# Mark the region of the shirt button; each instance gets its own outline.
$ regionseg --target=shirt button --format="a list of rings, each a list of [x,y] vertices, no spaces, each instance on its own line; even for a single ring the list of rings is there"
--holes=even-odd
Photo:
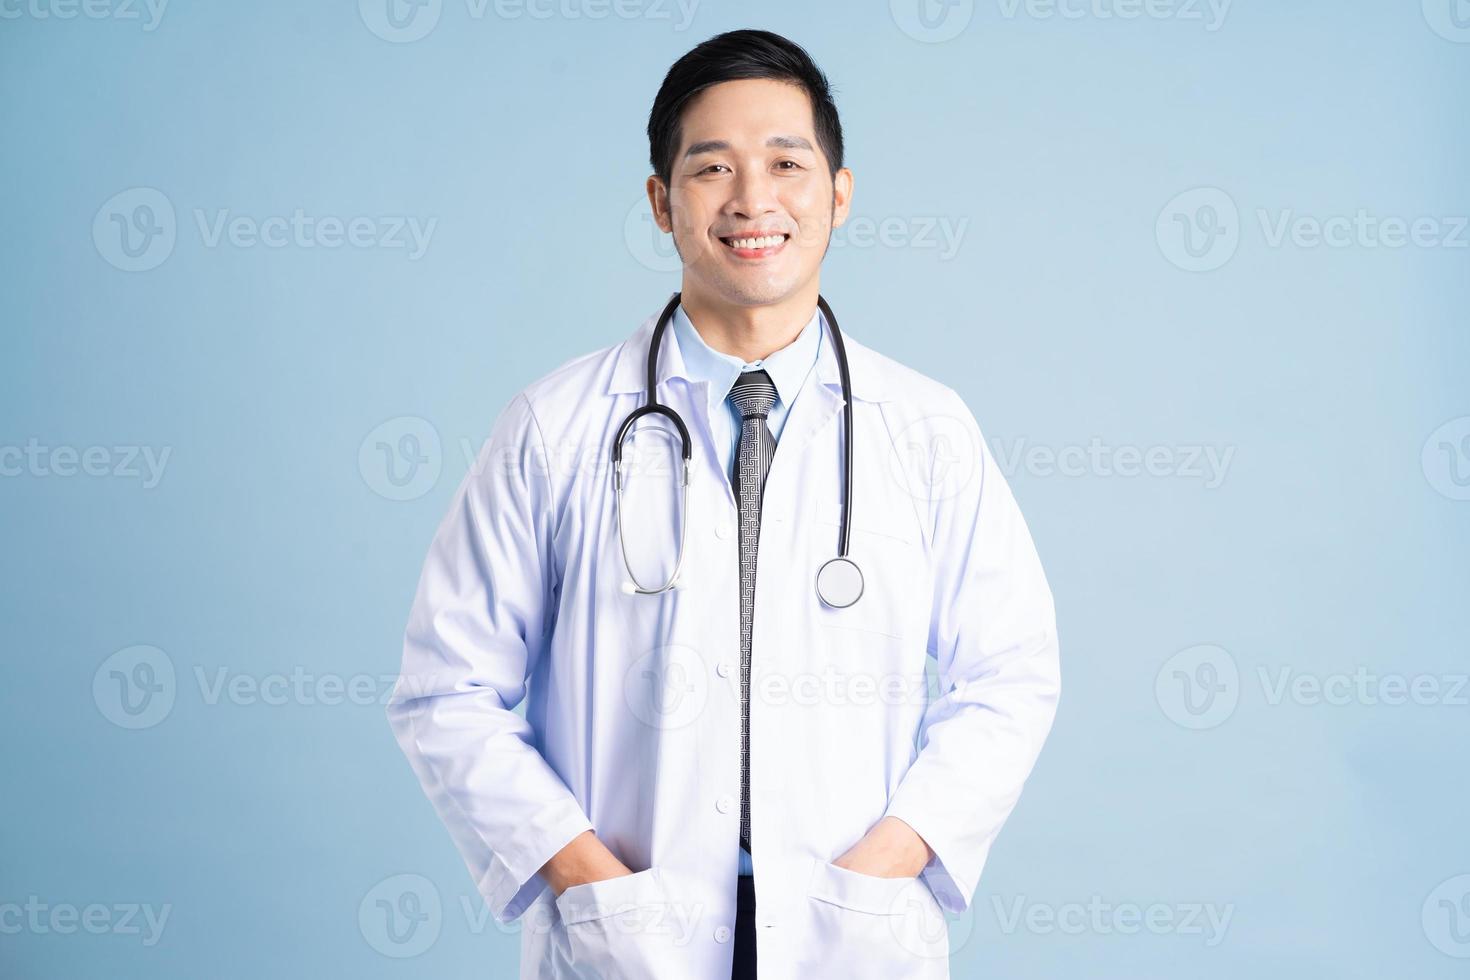
[[[730,524],[722,522],[716,526],[715,531],[717,537],[723,540],[730,538],[733,532]]]
[[[719,812],[726,813],[730,810],[733,804],[733,798],[727,794],[718,798],[716,802],[716,807]]]
[[[725,677],[729,676],[731,669],[731,665],[727,662],[719,662],[716,666],[716,672],[721,677]]]
[[[721,925],[715,929],[714,934],[715,940],[720,943],[726,943],[731,937],[731,931],[729,927]]]

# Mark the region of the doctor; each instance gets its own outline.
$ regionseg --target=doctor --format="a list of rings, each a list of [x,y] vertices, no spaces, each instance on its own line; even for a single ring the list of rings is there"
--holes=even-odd
[[[621,343],[572,360],[519,392],[504,408],[432,541],[407,626],[401,672],[388,712],[397,739],[498,920],[522,919],[521,978],[947,978],[947,915],[962,913],[973,899],[989,849],[1014,806],[1052,724],[1060,686],[1053,600],[1023,518],[968,408],[954,390],[845,337],[819,301],[819,269],[833,229],[848,217],[854,178],[843,162],[841,126],[825,77],[798,45],[766,31],[736,31],[704,41],[671,67],[651,109],[649,202],[684,264],[680,291]],[[817,569],[842,553],[858,568],[856,595],[818,596]],[[624,417],[648,403],[649,345],[660,325],[653,397],[663,407],[630,425],[616,475],[610,459]],[[946,324],[874,324],[851,306],[842,324],[864,332],[951,329]],[[687,488],[683,483],[681,422],[690,446]]]

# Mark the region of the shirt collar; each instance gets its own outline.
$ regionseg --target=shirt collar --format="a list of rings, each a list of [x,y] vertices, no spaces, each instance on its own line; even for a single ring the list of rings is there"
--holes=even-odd
[[[899,396],[899,382],[908,375],[902,366],[866,347],[844,329],[844,339],[851,370],[853,399],[859,402],[880,403]],[[648,347],[660,312],[656,311],[644,319],[622,343],[603,350],[610,356],[606,392],[613,395],[635,393],[646,397]],[[819,343],[815,369],[815,380],[835,392],[840,391],[840,374],[830,336]],[[685,379],[687,375],[679,353],[679,346],[666,328],[661,345],[663,354],[658,362],[658,381],[660,388],[671,378]]]
[[[724,402],[739,375],[747,369],[764,369],[773,382],[782,405],[789,408],[818,358],[823,332],[820,309],[815,309],[811,318],[792,342],[762,359],[748,363],[735,356],[714,349],[707,344],[687,316],[681,305],[675,311],[671,324],[687,378],[693,382],[708,381],[710,409]]]

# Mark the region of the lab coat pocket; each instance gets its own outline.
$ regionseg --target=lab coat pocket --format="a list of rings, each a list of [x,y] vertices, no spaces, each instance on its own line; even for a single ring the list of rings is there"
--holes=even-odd
[[[869,647],[881,637],[900,642],[916,635],[923,639],[925,616],[929,607],[924,550],[915,530],[905,525],[898,515],[872,516],[854,525],[851,535],[849,557],[861,568],[864,586],[858,601],[841,609],[825,605],[816,594],[814,580],[810,587],[816,622],[829,631],[830,638],[838,642],[859,640],[857,634],[870,634],[876,639],[860,644]],[[822,562],[836,556],[840,532],[838,523],[818,518],[809,523],[808,541],[813,575]]]
[[[575,976],[587,980],[655,980],[669,975],[670,965],[674,963],[679,932],[675,927],[668,892],[658,867],[631,874],[575,885],[564,890],[555,903],[565,929]]]
[[[948,978],[948,931],[941,911],[927,885],[918,877],[886,878],[864,874],[818,859],[813,864],[807,895],[814,931],[807,948],[821,952],[820,960],[813,958],[812,968],[821,967],[822,975],[867,976],[890,978]]]

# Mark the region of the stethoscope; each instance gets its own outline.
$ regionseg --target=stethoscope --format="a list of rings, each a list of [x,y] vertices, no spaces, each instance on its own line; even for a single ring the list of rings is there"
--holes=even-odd
[[[681,293],[675,292],[662,312],[652,334],[647,357],[646,403],[629,413],[618,430],[612,454],[619,542],[630,581],[624,590],[641,595],[659,594],[676,587],[683,564],[687,526],[687,498],[690,479],[691,441],[687,427],[675,409],[658,402],[656,392],[658,355],[665,328],[680,303]],[[666,416],[675,426],[682,444],[682,468],[679,491],[680,522],[679,545],[674,568],[666,583],[658,588],[646,588],[637,581],[628,558],[623,527],[623,445],[627,434],[636,421],[648,415]],[[818,598],[829,607],[844,608],[853,605],[863,594],[864,579],[860,567],[848,556],[850,535],[853,482],[853,416],[850,375],[844,345],[837,321],[826,301],[819,294],[817,303],[828,325],[838,363],[842,393],[844,434],[842,508],[838,555],[824,562],[817,571],[815,582]]]

